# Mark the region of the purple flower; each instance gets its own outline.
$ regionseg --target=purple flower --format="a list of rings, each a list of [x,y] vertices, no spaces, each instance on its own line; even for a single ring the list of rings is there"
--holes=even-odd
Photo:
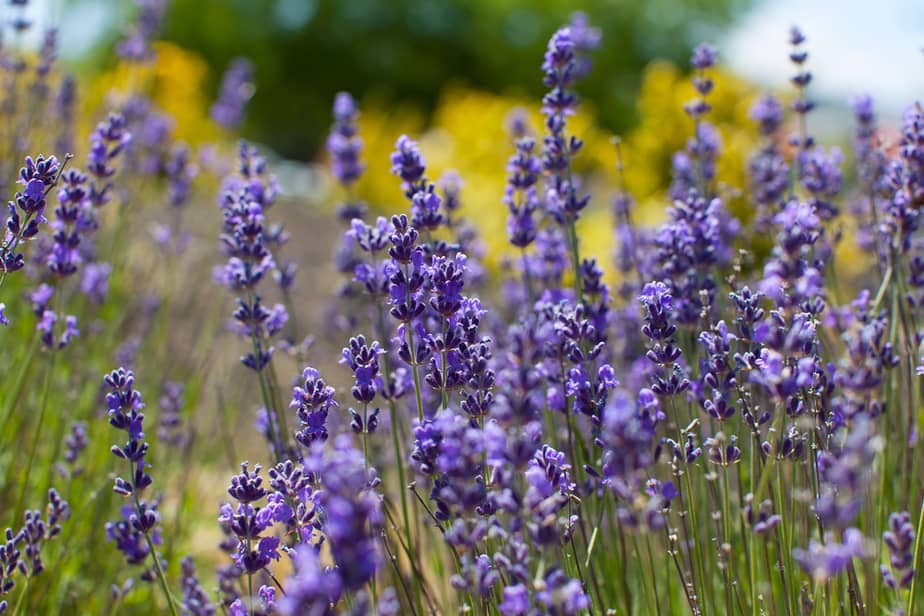
[[[526,616],[530,607],[529,595],[526,586],[522,584],[515,584],[504,588],[502,594],[503,598],[498,608],[503,616]]]
[[[601,29],[590,26],[588,16],[579,10],[571,14],[569,27],[577,58],[577,64],[574,70],[576,78],[584,77],[589,73],[592,67],[592,62],[589,56],[590,52],[598,48],[602,38]]]
[[[152,39],[160,28],[166,8],[166,0],[135,0],[138,7],[138,13],[135,21],[129,29],[124,39],[117,44],[116,49],[119,56],[131,60],[139,62],[146,62],[152,60],[155,54],[150,45]]]
[[[909,587],[916,571],[913,551],[915,539],[915,530],[908,512],[890,513],[889,520],[889,529],[883,533],[883,540],[889,551],[891,570],[883,564],[881,568],[881,572],[886,585],[895,590]]]
[[[589,203],[589,196],[579,197],[574,177],[570,172],[571,162],[583,146],[581,139],[566,134],[567,117],[575,113],[579,98],[571,89],[580,72],[575,51],[575,41],[570,27],[563,27],[553,34],[549,42],[542,66],[544,75],[543,83],[549,90],[544,96],[542,102],[542,112],[545,116],[547,133],[543,141],[543,168],[550,176],[547,195],[550,200],[549,210],[560,224],[571,224],[579,218],[581,212]]]
[[[864,539],[861,532],[855,528],[849,528],[844,532],[842,541],[837,541],[833,534],[829,534],[824,545],[812,540],[807,550],[799,548],[793,549],[793,556],[803,569],[817,582],[822,583],[836,576],[847,568],[854,558],[859,558],[865,556]]]
[[[210,114],[213,120],[226,129],[233,129],[240,125],[244,118],[247,104],[254,93],[253,77],[254,69],[252,64],[247,58],[235,58],[228,67],[223,76],[217,99],[210,109]]]
[[[407,191],[421,181],[426,170],[426,163],[419,150],[418,144],[405,135],[401,135],[395,145],[396,150],[390,156],[392,173],[401,178],[404,190]]]
[[[338,571],[323,566],[315,548],[301,544],[293,552],[293,573],[285,582],[286,593],[276,601],[276,606],[282,616],[327,616],[334,613],[331,605],[339,599],[342,591],[342,584]]]
[[[80,289],[83,294],[87,296],[90,301],[96,304],[102,304],[108,294],[110,278],[112,271],[112,267],[109,263],[101,262],[87,264],[81,279]]]
[[[293,388],[293,398],[289,408],[295,408],[301,427],[295,434],[296,439],[305,446],[309,447],[317,440],[325,441],[328,437],[326,422],[329,410],[336,407],[337,403],[334,399],[335,391],[320,378],[318,371],[310,367],[306,367],[303,372],[303,386],[297,386]]]
[[[176,208],[183,206],[189,199],[192,183],[199,171],[198,166],[190,160],[189,147],[182,143],[178,143],[171,148],[167,160],[162,164],[168,183],[168,197],[170,206]]]
[[[25,267],[25,258],[19,247],[23,243],[33,239],[38,235],[40,223],[48,222],[44,216],[46,203],[45,196],[58,179],[59,165],[57,159],[53,156],[46,158],[40,155],[35,158],[26,157],[24,167],[20,169],[18,183],[23,186],[23,191],[15,193],[14,200],[9,202],[4,234],[0,243],[0,267],[4,276],[8,273],[17,271]]]
[[[126,497],[132,496],[132,503],[122,507],[122,519],[106,525],[107,536],[125,556],[128,564],[145,564],[149,556],[157,560],[152,567],[161,576],[162,567],[158,566],[159,556],[151,553],[150,546],[161,544],[159,525],[160,519],[157,500],[150,502],[141,499],[140,495],[153,483],[153,478],[146,472],[150,465],[146,461],[149,445],[145,440],[143,431],[144,405],[140,392],[134,389],[134,374],[120,367],[104,377],[104,384],[110,390],[106,395],[109,423],[112,427],[125,432],[128,438],[124,445],[113,445],[112,452],[115,456],[126,461],[130,474],[127,479],[117,475],[113,489],[116,493]],[[148,570],[141,576],[152,581],[155,574]]]
[[[65,451],[62,462],[58,463],[57,467],[61,474],[68,477],[74,477],[82,473],[83,468],[77,465],[77,461],[80,455],[86,448],[88,444],[86,423],[81,421],[76,421],[71,423],[69,434],[64,439],[65,447]]]
[[[560,569],[553,568],[546,573],[544,581],[544,589],[537,593],[537,600],[551,613],[561,614],[565,616],[573,616],[590,608],[590,600],[578,580],[566,576]]]
[[[693,51],[690,62],[692,67],[698,70],[704,70],[714,66],[718,57],[718,53],[715,47],[707,43],[703,43],[696,47]]]
[[[509,212],[507,227],[510,244],[523,249],[534,241],[538,229],[532,215],[539,206],[539,202],[535,187],[542,169],[540,161],[533,154],[535,143],[530,137],[524,137],[516,142],[516,153],[510,159],[507,166],[508,176],[503,202],[507,205]]]
[[[378,356],[384,353],[377,341],[373,341],[371,345],[367,345],[365,337],[361,335],[350,339],[349,346],[343,349],[341,362],[349,366],[354,373],[354,385],[351,391],[354,398],[362,404],[367,404],[373,401],[378,387],[379,371]]]
[[[157,435],[160,441],[165,444],[176,446],[182,445],[187,441],[188,435],[184,433],[181,412],[185,405],[184,391],[185,387],[181,382],[165,381],[162,386],[159,402],[161,413],[158,423]]]
[[[60,350],[68,346],[72,340],[81,334],[77,327],[77,317],[73,315],[66,315],[64,318],[64,328],[60,335],[56,339],[57,324],[59,320],[58,314],[51,310],[45,309],[42,313],[35,329],[40,333],[40,338],[44,346],[50,350]]]
[[[130,144],[133,137],[126,127],[126,120],[121,114],[110,113],[106,121],[99,123],[90,137],[90,147],[87,164],[87,171],[91,177],[88,199],[92,206],[98,208],[103,206],[110,201],[110,192],[113,186],[111,179],[116,174],[115,162]]]
[[[41,510],[25,510],[23,517],[23,526],[16,531],[9,527],[5,529],[4,540],[0,542],[0,597],[11,592],[15,586],[17,574],[28,579],[41,574],[45,568],[41,552],[43,545],[61,534],[62,528],[61,524],[69,519],[71,511],[68,503],[60,497],[56,489],[52,488],[48,490],[48,502],[43,519]],[[5,600],[0,600],[0,612],[9,606]]]
[[[194,563],[190,556],[185,556],[181,562],[181,606],[184,614],[191,616],[214,616],[217,612],[215,607],[212,603],[207,592],[201,585],[197,576]]]
[[[748,114],[751,119],[758,123],[762,135],[769,136],[776,132],[782,120],[783,114],[783,107],[773,95],[765,95],[756,101],[751,107]]]
[[[333,448],[324,458],[317,470],[324,488],[320,498],[327,515],[324,531],[329,542],[331,552],[344,588],[353,591],[360,589],[374,576],[382,561],[378,546],[378,534],[375,530],[381,523],[381,507],[378,496],[370,490],[362,455],[352,447],[350,437],[343,435],[335,440]]]
[[[687,103],[684,107],[685,112],[698,123],[712,108],[705,99],[711,92],[714,86],[712,79],[707,76],[705,71],[715,65],[718,56],[717,51],[711,44],[703,43],[694,48],[691,59],[691,66],[697,71],[692,78],[694,87],[699,95],[699,98]],[[701,138],[697,129],[696,140]]]
[[[270,516],[260,515],[260,511],[253,506],[267,495],[267,490],[262,487],[263,478],[259,476],[260,466],[256,465],[253,472],[248,471],[246,461],[242,466],[241,474],[232,477],[228,492],[238,503],[236,507],[226,503],[220,507],[219,522],[227,526],[230,531],[237,539],[237,544],[233,554],[234,561],[244,574],[251,576],[269,565],[271,561],[282,558],[279,551],[280,541],[276,536],[260,536],[274,522]]]
[[[333,108],[334,124],[327,140],[327,149],[331,159],[331,167],[333,175],[343,186],[348,188],[360,177],[364,170],[364,166],[359,159],[362,149],[362,140],[357,136],[358,130],[357,124],[358,112],[355,102],[350,94],[346,92],[339,92],[335,98]]]
[[[797,27],[793,26],[790,31],[789,42],[793,48],[789,57],[797,72],[790,79],[798,93],[798,98],[791,103],[791,109],[796,113],[803,116],[810,112],[814,107],[814,103],[807,99],[805,92],[812,79],[811,73],[805,69],[804,65],[808,57],[808,52],[802,48],[802,43],[807,39]],[[802,135],[802,139],[796,143],[801,149],[812,145],[810,136]]]

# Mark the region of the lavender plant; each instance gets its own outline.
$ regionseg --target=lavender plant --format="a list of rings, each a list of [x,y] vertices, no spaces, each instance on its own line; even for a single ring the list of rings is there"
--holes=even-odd
[[[75,126],[56,126],[39,140],[30,110],[55,105],[64,124],[75,122],[75,82],[55,73],[55,33],[49,32],[34,60],[4,47],[3,160],[23,160],[0,247],[0,367],[0,496],[9,528],[0,547],[0,613],[97,612],[212,614],[546,614],[913,614],[924,608],[919,576],[924,509],[918,441],[922,388],[920,311],[924,278],[918,213],[924,192],[924,113],[917,103],[903,116],[897,145],[889,147],[868,94],[854,99],[853,174],[840,151],[816,141],[806,35],[790,31],[793,93],[761,96],[749,109],[758,148],[746,158],[747,185],[732,190],[719,180],[726,157],[712,108],[719,51],[708,43],[694,48],[690,62],[694,98],[684,106],[690,136],[671,160],[661,225],[643,226],[624,178],[623,141],[616,140],[616,193],[612,202],[615,267],[588,255],[579,224],[597,207],[600,178],[581,175],[582,138],[574,133],[579,88],[602,34],[580,13],[551,37],[541,68],[543,135],[539,144],[522,113],[512,116],[506,186],[496,205],[508,214],[509,267],[484,267],[468,184],[453,171],[432,182],[422,141],[401,134],[388,161],[363,158],[359,105],[348,93],[337,94],[326,148],[339,192],[337,216],[346,227],[337,257],[342,328],[299,329],[316,321],[295,284],[294,246],[307,231],[295,226],[266,156],[248,142],[220,151],[234,169],[220,180],[218,213],[199,228],[195,187],[213,168],[172,135],[171,121],[144,92],[130,92],[93,120],[89,140],[75,139]],[[215,277],[237,301],[229,328],[240,339],[227,345],[205,314],[199,332],[169,336],[183,325],[177,308],[194,279],[158,286],[165,261],[177,268],[209,241],[218,237],[224,260]],[[225,75],[211,116],[229,132],[240,124],[255,81],[251,64],[235,61]],[[117,49],[134,66],[150,63],[165,3],[146,0]],[[150,196],[170,206],[171,222],[154,227],[155,263],[128,258],[145,210],[134,206]],[[390,166],[404,210],[385,218],[382,204],[360,202],[366,169]],[[150,437],[133,370],[119,367],[98,386],[100,355],[117,355],[162,392]],[[124,435],[112,448],[92,417],[102,396],[109,424]],[[74,147],[86,171],[69,167],[70,153],[25,157],[46,143]],[[855,245],[869,260],[845,273],[836,254]],[[227,473],[209,455],[239,469],[209,506],[216,473]],[[243,339],[242,363],[225,372],[221,362]],[[23,463],[14,441],[21,434],[27,445]],[[29,507],[47,493],[46,513]],[[31,27],[23,11],[13,27]],[[317,350],[300,341],[315,333]]]

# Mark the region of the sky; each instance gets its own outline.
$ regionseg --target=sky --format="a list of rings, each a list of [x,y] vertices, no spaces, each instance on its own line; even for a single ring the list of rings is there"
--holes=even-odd
[[[813,75],[811,90],[815,97],[834,103],[846,103],[850,96],[864,93],[872,95],[883,115],[897,116],[911,103],[924,97],[924,0],[763,0],[740,19],[725,41],[720,41],[721,57],[734,71],[752,80],[773,88],[784,88],[793,70],[787,59],[788,51],[787,33],[792,25],[798,25],[807,37],[805,45],[810,54],[807,66]]]
[[[770,89],[785,89],[792,69],[788,59],[787,33],[791,25],[798,25],[807,36],[807,48],[810,52],[809,69],[813,74],[812,93],[815,98],[837,106],[845,103],[851,95],[866,93],[873,95],[881,114],[896,117],[912,102],[924,96],[924,0],[757,0],[754,7],[740,17],[725,39],[717,41],[723,61],[736,72]],[[100,33],[119,19],[127,17],[125,4],[119,3],[121,11],[112,11],[113,0],[82,0],[66,3],[61,0],[34,0],[32,9],[39,23],[48,20],[64,24],[60,40],[64,56],[86,50]],[[286,0],[281,7],[313,6],[314,0]]]

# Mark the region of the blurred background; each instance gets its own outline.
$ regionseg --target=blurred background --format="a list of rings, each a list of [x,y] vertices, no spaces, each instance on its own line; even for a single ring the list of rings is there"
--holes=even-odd
[[[865,0],[591,0],[581,2],[542,0],[173,0],[161,36],[202,60],[207,68],[200,84],[210,98],[218,87],[222,71],[236,55],[253,60],[257,87],[243,130],[245,136],[268,145],[288,159],[315,159],[329,123],[332,97],[345,89],[375,108],[401,109],[428,125],[448,95],[473,90],[537,101],[542,90],[538,65],[550,33],[576,10],[583,10],[604,34],[597,56],[599,66],[580,87],[603,129],[621,134],[639,124],[640,112],[636,104],[646,65],[657,58],[685,68],[691,46],[706,39],[720,46],[722,62],[733,72],[762,87],[786,88],[786,29],[795,22],[808,34],[816,97],[842,106],[859,83],[873,92],[884,111],[893,115],[924,89],[921,48],[924,43],[924,4],[916,0],[890,0],[874,5]],[[136,8],[131,0],[48,0],[35,2],[39,23],[46,19],[61,24],[61,49],[67,61],[87,70],[116,62],[109,50]]]

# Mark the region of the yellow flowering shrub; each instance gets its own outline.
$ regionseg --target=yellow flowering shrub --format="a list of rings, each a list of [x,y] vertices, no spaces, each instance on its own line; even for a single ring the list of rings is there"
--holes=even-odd
[[[365,145],[363,156],[368,169],[355,188],[356,196],[370,204],[375,212],[386,213],[406,209],[397,179],[390,172],[389,157],[397,137],[403,132],[420,141],[432,181],[449,168],[454,168],[464,178],[463,215],[477,223],[488,248],[488,265],[496,266],[501,256],[511,253],[506,240],[506,208],[501,202],[505,184],[507,159],[513,152],[513,143],[504,125],[514,108],[528,109],[532,127],[541,140],[542,120],[536,100],[487,93],[455,85],[447,88],[425,129],[421,114],[402,109],[388,110],[370,100],[363,105],[360,126]],[[638,104],[639,124],[623,139],[626,185],[639,202],[636,220],[652,225],[661,220],[666,206],[672,154],[684,147],[693,129],[692,121],[683,111],[683,104],[695,96],[688,75],[668,63],[654,62],[645,71]],[[586,100],[577,115],[569,120],[569,130],[584,139],[585,145],[575,164],[594,196],[579,225],[583,255],[608,260],[613,248],[609,204],[616,190],[615,155],[611,134],[597,126],[593,106]],[[747,156],[756,146],[757,132],[746,114],[757,93],[749,84],[727,73],[715,71],[716,88],[710,99],[713,109],[709,118],[719,129],[723,145],[718,167],[719,186],[745,187]],[[749,216],[734,189],[721,188],[736,216]]]
[[[156,60],[145,65],[131,62],[121,61],[111,69],[100,73],[93,82],[90,90],[83,99],[87,112],[80,117],[96,117],[100,110],[112,107],[129,92],[139,92],[148,95],[160,110],[173,117],[174,137],[193,145],[213,141],[222,136],[221,130],[209,117],[210,102],[203,88],[209,71],[207,63],[196,53],[165,42],[155,42]],[[81,127],[83,135],[91,127]]]

